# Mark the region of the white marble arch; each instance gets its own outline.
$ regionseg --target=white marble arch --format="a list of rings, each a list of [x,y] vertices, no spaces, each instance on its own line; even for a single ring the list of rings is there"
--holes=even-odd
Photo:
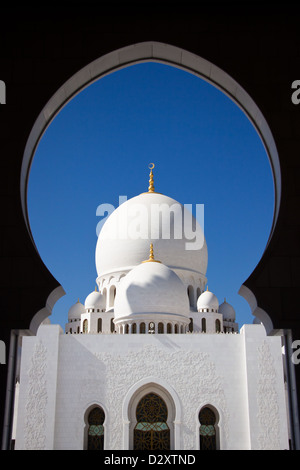
[[[24,219],[34,247],[35,244],[30,227],[27,204],[27,188],[31,164],[38,144],[50,123],[65,105],[75,96],[92,83],[109,74],[128,66],[144,62],[155,62],[162,63],[176,67],[191,73],[205,80],[223,92],[244,112],[255,128],[263,144],[269,159],[272,170],[274,183],[274,195],[275,199],[273,221],[267,245],[271,240],[275,227],[279,211],[281,195],[281,176],[279,158],[274,138],[267,122],[257,105],[243,87],[230,76],[216,65],[197,55],[181,48],[172,45],[154,41],[148,41],[130,45],[110,52],[93,61],[81,69],[62,85],[50,99],[41,111],[34,124],[27,141],[24,152],[20,178],[20,195]]]
[[[123,449],[133,449],[133,431],[136,423],[135,414],[136,406],[141,398],[148,393],[157,393],[165,402],[168,409],[168,418],[167,422],[170,429],[170,435],[171,449],[181,449],[180,434],[180,429],[182,413],[180,400],[174,389],[163,379],[151,376],[143,379],[134,384],[128,391],[124,399],[122,408],[123,428]]]

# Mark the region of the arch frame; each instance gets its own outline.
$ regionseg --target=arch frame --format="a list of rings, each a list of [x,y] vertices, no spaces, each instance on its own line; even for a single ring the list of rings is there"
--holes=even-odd
[[[170,429],[170,437],[171,449],[181,449],[181,443],[180,432],[182,412],[180,400],[174,389],[164,380],[158,377],[150,376],[135,383],[128,391],[124,399],[122,409],[123,431],[123,450],[133,450],[133,432],[136,424],[135,411],[140,399],[145,395],[149,393],[155,393],[161,397],[166,403],[168,410],[168,416],[167,423]]]
[[[208,82],[224,93],[244,112],[255,128],[262,141],[269,159],[273,175],[275,198],[273,221],[267,246],[274,231],[279,211],[281,194],[281,177],[280,164],[276,144],[267,122],[262,113],[254,101],[242,86],[223,70],[209,61],[187,50],[172,45],[154,41],[148,41],[130,45],[110,52],[93,61],[81,69],[66,81],[49,100],[37,118],[27,141],[22,162],[20,180],[20,191],[22,210],[26,225],[34,246],[34,242],[30,227],[27,205],[27,189],[31,164],[39,142],[47,128],[58,113],[68,102],[84,89],[102,77],[128,66],[145,62],[156,62],[170,65],[191,73]]]
[[[129,45],[101,56],[82,68],[67,80],[54,94],[43,108],[36,120],[26,143],[21,167],[20,182],[20,192],[22,212],[28,232],[34,247],[38,253],[30,227],[27,203],[27,191],[30,169],[37,147],[43,135],[50,124],[63,107],[79,93],[93,83],[102,78],[123,68],[140,63],[155,62],[172,66],[193,74],[209,83],[229,97],[246,115],[258,133],[269,159],[273,177],[274,187],[274,206],[272,226],[264,251],[267,249],[275,229],[280,207],[281,195],[281,171],[278,153],[275,141],[269,126],[262,113],[254,101],[244,88],[226,72],[211,62],[189,51],[173,45],[155,41],[147,41]]]
[[[103,423],[104,433],[104,445],[103,443],[104,451],[107,447],[107,432],[108,416],[109,416],[106,408],[102,403],[96,400],[95,401],[88,403],[85,408],[82,416],[83,428],[83,437],[82,448],[83,450],[87,449],[88,433],[88,429],[89,425],[88,422],[88,418],[89,414],[93,408],[100,407],[104,412],[105,418]]]
[[[210,402],[205,401],[200,404],[197,409],[195,415],[195,449],[200,451],[200,427],[199,414],[202,409],[206,407],[210,408],[214,413],[216,417],[215,429],[216,433],[216,438],[217,450],[221,450],[224,445],[224,440],[222,434],[222,426],[224,426],[224,420],[222,412],[219,407],[214,404]]]

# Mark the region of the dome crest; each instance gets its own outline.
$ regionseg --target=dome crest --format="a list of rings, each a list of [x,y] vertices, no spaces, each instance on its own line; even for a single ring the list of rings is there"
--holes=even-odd
[[[155,243],[156,257],[169,268],[193,272],[205,276],[207,268],[207,248],[203,232],[200,225],[185,206],[165,195],[153,192],[146,192],[130,199],[119,206],[106,220],[99,235],[97,243],[95,257],[97,272],[99,277],[106,276],[119,271],[129,271],[146,259],[149,252],[149,245],[152,239]]]
[[[144,192],[137,196],[123,202],[106,220],[98,237],[95,258],[98,277],[108,276],[120,271],[129,271],[143,262],[147,256],[150,241],[154,240],[157,255],[163,264],[178,271],[191,271],[205,277],[207,266],[207,248],[202,228],[189,209],[188,205],[183,205],[171,198],[155,191],[153,173],[154,163],[149,163],[150,172],[148,192]]]

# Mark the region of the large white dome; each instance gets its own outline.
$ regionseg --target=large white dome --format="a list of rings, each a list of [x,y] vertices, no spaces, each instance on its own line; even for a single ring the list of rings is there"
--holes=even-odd
[[[115,320],[136,316],[140,317],[150,313],[151,317],[153,322],[162,315],[169,314],[188,319],[189,313],[189,302],[186,289],[179,277],[173,271],[163,264],[158,262],[153,261],[140,264],[129,272],[122,281],[117,292],[115,300],[114,311]]]
[[[207,268],[207,248],[202,229],[197,221],[185,207],[175,200],[162,194],[149,192],[141,194],[128,200],[118,207],[106,220],[99,235],[96,250],[96,266],[99,277],[119,271],[128,271],[139,264],[148,257],[149,245],[152,240],[155,245],[155,256],[165,265],[175,270],[179,269],[191,271],[205,276]],[[194,231],[194,240],[190,237]]]

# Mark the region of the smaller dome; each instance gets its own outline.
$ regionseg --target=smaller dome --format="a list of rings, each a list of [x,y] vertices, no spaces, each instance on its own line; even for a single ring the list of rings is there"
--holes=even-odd
[[[95,290],[88,295],[85,300],[85,309],[93,308],[94,309],[105,309],[105,300],[103,295],[99,292]]]
[[[219,307],[219,303],[217,297],[211,292],[207,290],[202,293],[199,297],[197,303],[197,310],[200,311],[200,309],[207,309],[211,310],[218,311]]]
[[[224,301],[220,306],[219,309],[219,314],[220,312],[223,316],[223,318],[225,321],[229,321],[234,322],[235,320],[235,311],[231,304],[227,303],[225,298]]]
[[[81,318],[81,314],[86,312],[85,311],[84,305],[80,302],[79,303],[79,298],[78,301],[72,306],[71,307],[68,312],[68,320],[76,320]]]
[[[159,319],[161,315],[174,315],[174,319],[183,319],[186,323],[189,313],[189,303],[188,298],[184,284],[174,271],[169,268],[162,263],[155,261],[153,257],[153,252],[151,252],[149,260],[133,268],[126,276],[123,280],[116,295],[115,302],[115,319],[119,320],[121,318],[139,315],[144,316],[148,314],[155,318]]]

